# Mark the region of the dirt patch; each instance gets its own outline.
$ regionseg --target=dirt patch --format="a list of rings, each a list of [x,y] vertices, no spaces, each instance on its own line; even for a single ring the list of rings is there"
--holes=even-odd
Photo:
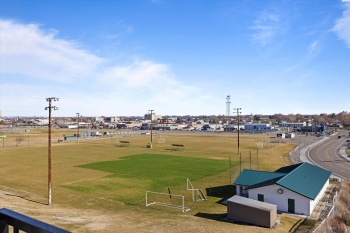
[[[6,191],[0,190],[0,208],[7,208],[36,219],[56,226],[73,232],[93,232],[98,231],[109,232],[112,223],[118,219],[118,215],[94,210],[82,210],[69,208],[59,205],[48,206],[46,204],[35,202],[25,199],[21,196]]]

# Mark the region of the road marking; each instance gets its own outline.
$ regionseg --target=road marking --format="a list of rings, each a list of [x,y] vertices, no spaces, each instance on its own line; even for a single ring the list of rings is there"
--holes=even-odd
[[[333,164],[330,163],[326,164],[328,163],[324,164],[332,168],[332,173],[337,176],[344,179],[348,179],[347,178],[337,173],[345,172],[350,169],[343,164],[344,163],[337,163],[337,166],[334,166],[336,161],[334,158],[335,158],[339,158],[339,157],[336,152],[336,149],[333,151],[335,151],[334,156],[335,154],[335,157],[331,157],[329,153],[328,153],[331,148],[334,147],[338,148],[340,144],[334,143],[334,138],[329,138],[332,140],[328,140],[326,143],[317,145],[314,147],[319,146],[316,150],[316,155],[320,162],[326,162],[326,161],[321,159],[320,154],[320,150],[324,149],[328,146],[328,147],[326,150],[326,154],[330,159]],[[310,150],[312,150],[312,148],[307,151],[307,157],[315,164],[322,167],[322,165],[315,162],[311,157],[309,153]],[[339,167],[343,167],[347,169],[345,170],[341,169]],[[330,146],[329,144],[333,143]]]

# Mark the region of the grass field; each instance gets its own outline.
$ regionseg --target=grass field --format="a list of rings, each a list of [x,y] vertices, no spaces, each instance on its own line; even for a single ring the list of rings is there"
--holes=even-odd
[[[21,198],[21,200],[15,199],[11,204],[12,208],[24,211],[27,204],[31,206],[25,213],[32,215],[74,232],[94,232],[99,221],[99,228],[104,232],[161,232],[166,229],[170,232],[194,231],[201,232],[214,231],[231,232],[233,227],[237,233],[248,229],[254,232],[266,232],[263,228],[226,223],[219,220],[225,216],[226,207],[219,204],[222,199],[234,194],[234,186],[230,185],[238,175],[240,170],[239,156],[237,154],[237,136],[232,134],[159,133],[153,135],[153,148],[146,148],[150,140],[149,135],[131,135],[115,138],[105,138],[56,143],[64,134],[73,136],[74,131],[62,130],[53,130],[52,139],[53,207],[47,206],[47,130],[32,130],[28,132],[8,134],[5,148],[0,148],[0,190]],[[240,141],[242,156],[241,169],[258,169],[271,171],[288,164],[287,153],[295,146],[284,142],[271,143],[266,135],[242,135]],[[145,191],[169,192],[186,196],[186,205],[192,207],[191,211],[184,213],[180,211],[155,206],[145,207]],[[186,178],[189,178],[195,187],[200,187],[210,195],[208,202],[191,202],[191,192],[186,190]],[[281,224],[272,231],[287,232],[300,219],[281,216]],[[48,211],[48,207],[66,216],[59,219],[39,214],[42,209]],[[174,150],[171,144],[184,144],[184,150]],[[17,145],[13,144],[16,137],[28,138]],[[256,151],[256,142],[263,142],[264,148]],[[95,220],[91,216],[114,219],[109,221]],[[127,140],[129,146],[122,146],[121,140]],[[118,226],[121,231],[114,231],[110,226]],[[66,219],[86,219],[79,221],[71,222]]]
[[[114,161],[106,161],[79,166],[79,167],[103,171],[111,173],[103,183],[99,182],[93,185],[80,184],[76,185],[69,185],[65,187],[75,190],[91,193],[104,193],[109,192],[115,195],[118,193],[118,200],[127,203],[132,203],[144,198],[145,190],[148,190],[161,192],[171,187],[171,188],[183,186],[189,177],[192,181],[197,181],[204,177],[214,176],[227,170],[228,165],[226,161],[220,160],[192,158],[190,157],[175,156],[152,154],[141,154],[137,155],[126,156]],[[128,180],[127,190],[121,190],[120,180]],[[113,180],[118,180],[118,182],[113,182]]]

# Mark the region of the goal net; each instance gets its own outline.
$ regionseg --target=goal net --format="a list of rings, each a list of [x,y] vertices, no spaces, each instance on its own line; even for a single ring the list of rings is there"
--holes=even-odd
[[[192,192],[192,199],[194,202],[198,200],[205,201],[209,200],[208,199],[207,197],[200,188],[194,188],[194,187],[190,180],[189,179],[188,177],[187,180],[187,190],[193,191]],[[199,199],[197,198],[198,196],[199,198]]]
[[[159,145],[161,143],[165,143],[166,142],[166,138],[164,137],[160,137],[158,140]]]
[[[263,143],[261,142],[260,142],[256,143],[257,150],[258,149],[263,149]]]
[[[165,193],[156,192],[146,191],[146,206],[155,205],[163,206],[168,207],[174,208],[182,210],[182,212],[185,212],[190,210],[190,208],[185,207],[185,205],[184,196],[182,195],[171,194]]]

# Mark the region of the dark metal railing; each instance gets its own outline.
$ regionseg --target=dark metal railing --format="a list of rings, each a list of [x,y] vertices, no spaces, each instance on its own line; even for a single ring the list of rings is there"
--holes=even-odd
[[[14,233],[19,233],[19,231],[21,231],[29,233],[70,233],[70,232],[60,228],[51,225],[32,218],[14,211],[5,208],[1,208],[3,209],[0,209],[0,233],[9,233],[9,226],[12,226],[13,230]]]

